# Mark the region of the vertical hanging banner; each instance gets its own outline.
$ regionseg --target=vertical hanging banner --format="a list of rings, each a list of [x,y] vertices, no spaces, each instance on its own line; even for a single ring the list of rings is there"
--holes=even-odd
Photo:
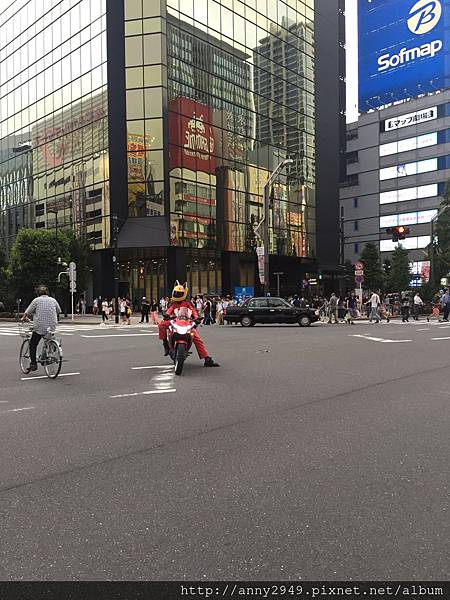
[[[264,247],[263,245],[257,247],[256,250],[258,261],[259,279],[261,284],[264,285],[265,281],[264,259],[265,258]]]

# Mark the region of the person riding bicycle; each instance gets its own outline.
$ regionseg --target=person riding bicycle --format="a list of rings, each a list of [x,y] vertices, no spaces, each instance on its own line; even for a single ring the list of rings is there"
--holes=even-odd
[[[177,280],[172,293],[171,302],[164,316],[164,320],[159,323],[159,338],[163,343],[165,354],[166,357],[169,353],[169,346],[167,340],[167,330],[170,323],[170,319],[177,308],[186,307],[191,310],[193,319],[199,325],[201,320],[196,309],[192,303],[187,300],[188,291],[187,282],[183,286]],[[193,342],[197,350],[200,359],[204,359],[204,367],[218,367],[219,365],[209,355],[203,342],[198,333],[197,329],[193,329]]]
[[[48,288],[44,285],[39,285],[36,290],[38,297],[33,300],[28,307],[22,317],[21,321],[29,320],[29,317],[33,316],[33,323],[32,328],[33,332],[30,341],[30,364],[29,371],[37,371],[37,362],[36,355],[39,342],[49,331],[53,333],[56,329],[58,321],[58,316],[62,311],[57,301],[53,298],[49,296]]]

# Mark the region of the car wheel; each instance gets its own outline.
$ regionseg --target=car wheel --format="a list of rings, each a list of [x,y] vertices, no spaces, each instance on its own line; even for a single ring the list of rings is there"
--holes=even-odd
[[[242,317],[241,316],[240,322],[243,327],[249,327],[254,325],[254,323],[250,316],[246,315]]]
[[[309,327],[311,323],[311,321],[309,317],[305,315],[303,316],[301,316],[299,320],[299,325],[302,327]]]

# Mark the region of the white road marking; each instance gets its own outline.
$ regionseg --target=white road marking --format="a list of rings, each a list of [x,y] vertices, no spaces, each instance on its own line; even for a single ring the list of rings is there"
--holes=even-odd
[[[440,337],[438,338],[431,338],[432,341],[447,340],[449,340],[450,338],[450,337]]]
[[[5,411],[0,412],[0,415],[10,413],[18,412],[35,409],[36,408],[32,406],[30,407],[26,407],[14,409],[10,409]]]
[[[172,388],[167,389],[153,390],[149,391],[139,392],[124,394],[122,394],[110,396],[110,398],[118,398],[131,397],[143,395],[159,394],[166,393],[176,392],[176,389]]]
[[[81,335],[81,337],[86,338],[101,338],[120,337],[125,337],[146,336],[155,336],[159,334],[155,333],[131,333],[129,334],[125,333],[123,334],[113,334],[91,335]]]
[[[357,334],[352,334],[354,335],[350,335],[350,337],[355,337],[377,342],[384,343],[404,343],[413,341],[411,340],[395,340],[380,338]]]
[[[21,380],[24,381],[39,379],[47,379],[47,377],[46,375],[42,375],[40,376],[22,377]],[[63,377],[80,375],[80,372],[75,372],[71,373],[65,373],[59,374],[58,378],[59,377]]]
[[[0,405],[1,404],[9,403],[9,401],[0,401]]]
[[[415,330],[417,331],[428,331],[431,329],[429,328],[421,328],[419,329]]]
[[[130,369],[135,370],[154,369],[173,369],[173,365],[158,365],[154,366],[141,366],[133,367]]]

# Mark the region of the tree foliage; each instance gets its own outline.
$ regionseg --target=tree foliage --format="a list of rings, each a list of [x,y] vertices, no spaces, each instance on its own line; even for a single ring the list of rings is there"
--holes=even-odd
[[[361,254],[361,259],[364,264],[364,287],[371,290],[375,290],[384,289],[384,273],[381,264],[380,255],[377,246],[373,243],[367,243]]]
[[[387,291],[392,292],[401,292],[409,289],[411,277],[408,251],[400,245],[398,245],[393,252],[391,258],[391,263],[388,276],[387,277]]]
[[[63,271],[65,267],[58,264],[58,258],[67,265],[72,259],[77,263],[78,289],[86,283],[82,279],[86,276],[87,256],[88,246],[75,238],[72,232],[61,229],[56,236],[56,230],[36,229],[23,229],[19,231],[11,251],[9,268],[10,274],[11,286],[17,296],[28,302],[34,295],[34,291],[37,285],[41,283],[47,285],[56,296],[66,293],[68,286],[67,276],[61,276],[61,282],[57,283],[58,272]]]

